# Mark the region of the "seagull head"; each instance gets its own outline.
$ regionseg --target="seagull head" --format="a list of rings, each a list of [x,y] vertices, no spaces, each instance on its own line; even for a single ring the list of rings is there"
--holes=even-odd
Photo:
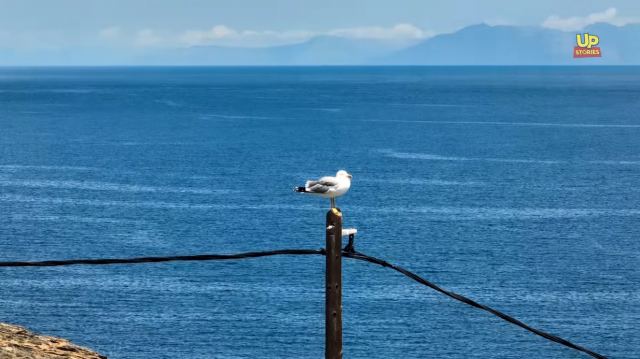
[[[350,180],[352,179],[352,175],[348,173],[348,172],[344,170],[341,170],[336,173],[336,177],[341,178],[345,178],[345,177],[349,179]]]

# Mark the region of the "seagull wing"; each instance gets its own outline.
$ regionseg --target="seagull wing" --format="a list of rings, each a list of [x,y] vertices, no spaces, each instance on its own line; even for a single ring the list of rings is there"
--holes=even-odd
[[[305,186],[307,192],[314,193],[325,193],[339,184],[338,178],[327,176],[321,178],[317,180],[313,180],[307,181]]]

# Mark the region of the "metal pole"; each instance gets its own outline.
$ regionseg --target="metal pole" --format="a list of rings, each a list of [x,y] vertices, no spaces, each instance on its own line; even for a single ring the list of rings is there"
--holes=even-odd
[[[325,359],[342,359],[342,311],[341,256],[342,234],[342,215],[340,209],[336,208],[332,208],[327,214],[326,221],[326,293],[325,309],[326,311],[325,334]]]

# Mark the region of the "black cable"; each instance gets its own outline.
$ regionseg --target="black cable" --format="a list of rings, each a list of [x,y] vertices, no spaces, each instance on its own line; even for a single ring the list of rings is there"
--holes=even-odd
[[[99,259],[80,259],[44,261],[0,262],[0,267],[47,267],[77,265],[103,265],[153,263],[177,261],[202,261],[243,259],[279,255],[325,255],[326,251],[322,249],[315,250],[309,249],[283,249],[270,251],[247,252],[234,254],[213,254],[182,256],[154,257],[121,258]],[[351,247],[341,251],[344,257],[368,262],[392,269],[408,277],[449,297],[469,305],[488,312],[498,317],[544,338],[582,352],[599,359],[607,359],[604,356],[567,340],[532,327],[506,314],[461,295],[444,289],[410,271],[381,259],[373,257],[357,252]]]
[[[0,267],[46,267],[76,265],[95,265],[128,264],[151,263],[178,261],[198,261],[227,260],[251,258],[279,255],[325,255],[325,249],[314,250],[308,249],[284,249],[280,250],[252,252],[248,252],[233,254],[212,254],[181,256],[155,257],[120,258],[100,259],[83,259],[63,260],[41,261],[0,262]]]
[[[355,251],[343,251],[343,256],[354,259],[365,261],[395,270],[419,283],[431,288],[449,297],[469,305],[488,312],[506,321],[553,342],[557,343],[578,351],[583,352],[595,358],[602,359],[606,359],[605,356],[557,336],[532,327],[519,320],[497,310],[477,302],[464,296],[451,291],[446,290],[408,270],[390,263],[384,260],[366,255]]]

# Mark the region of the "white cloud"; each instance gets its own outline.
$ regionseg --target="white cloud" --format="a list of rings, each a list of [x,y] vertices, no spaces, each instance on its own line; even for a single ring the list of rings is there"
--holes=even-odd
[[[434,35],[431,33],[423,30],[415,26],[415,25],[403,23],[404,24],[398,24],[392,27],[380,27],[376,26],[370,27],[361,27],[337,29],[327,32],[328,35],[350,38],[365,39],[394,40],[412,40],[421,39]]]
[[[411,24],[398,24],[391,27],[378,27],[380,26],[345,28],[315,32],[303,30],[283,31],[273,31],[239,30],[223,25],[218,25],[206,30],[189,30],[178,36],[177,42],[187,46],[210,45],[237,46],[246,46],[250,47],[261,46],[270,46],[295,43],[304,41],[316,36],[332,36],[359,39],[370,39],[402,41],[423,39],[434,35]]]
[[[157,33],[150,29],[144,29],[137,32],[134,39],[134,45],[141,47],[149,47],[161,45],[164,41],[162,37],[157,34]]]
[[[609,23],[618,26],[622,26],[628,23],[634,22],[634,19],[619,17],[616,8],[609,8],[601,12],[593,13],[583,17],[575,16],[574,17],[562,18],[556,15],[549,16],[542,24],[543,27],[552,29],[556,29],[564,31],[573,31],[580,30],[589,25],[597,23]]]
[[[99,35],[101,38],[109,40],[114,40],[118,38],[122,35],[122,32],[120,28],[116,26],[111,26],[100,30]]]
[[[354,39],[368,39],[383,40],[401,45],[433,36],[432,32],[424,30],[414,25],[406,23],[401,23],[389,27],[375,26],[332,29],[324,31],[290,30],[283,31],[261,30],[240,30],[222,24],[214,26],[208,29],[193,29],[181,32],[162,32],[152,29],[143,29],[133,33],[128,32],[117,26],[107,27],[100,30],[98,35],[103,40],[135,47],[184,47],[212,45],[242,47],[261,47],[291,44],[303,42],[317,36],[331,36]]]
[[[313,33],[305,31],[282,31],[284,32],[269,31],[237,30],[224,25],[217,25],[207,30],[188,30],[178,37],[177,42],[183,45],[191,46],[206,45],[247,46],[270,46],[288,43],[303,41],[313,36]]]

